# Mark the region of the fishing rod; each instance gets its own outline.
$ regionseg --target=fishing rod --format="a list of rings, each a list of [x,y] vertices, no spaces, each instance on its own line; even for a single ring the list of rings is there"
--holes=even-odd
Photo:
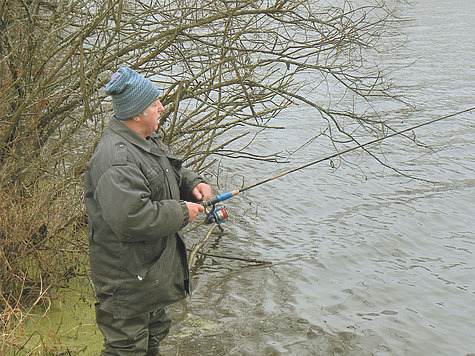
[[[463,113],[469,112],[475,109],[475,107],[471,107],[471,108],[460,111],[444,116],[412,126],[403,130],[397,131],[393,133],[344,150],[336,153],[300,166],[282,173],[274,177],[268,178],[243,188],[226,192],[206,201],[202,201],[200,204],[206,208],[213,206],[213,209],[208,216],[208,222],[213,222],[222,223],[227,217],[227,211],[223,208],[217,210],[214,206],[218,203],[228,199],[240,193],[289,174],[322,162],[342,155],[355,150],[380,142],[384,140],[407,132],[428,125],[444,120]]]

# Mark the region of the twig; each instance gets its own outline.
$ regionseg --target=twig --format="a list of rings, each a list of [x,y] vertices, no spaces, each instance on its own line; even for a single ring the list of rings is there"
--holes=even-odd
[[[85,269],[85,274],[87,278],[89,284],[96,300],[97,302],[97,297],[94,285],[91,279],[86,266],[84,262],[83,261],[83,265]]]
[[[214,223],[211,227],[203,240],[196,246],[192,252],[189,257],[188,263],[189,269],[191,269],[193,262],[193,260],[196,254],[199,250],[206,242],[209,238],[214,230],[220,225],[216,223]]]
[[[247,258],[232,256],[221,255],[217,254],[204,252],[198,251],[197,253],[202,255],[219,258],[234,260],[242,261],[251,262],[259,264],[272,264],[272,262],[263,260],[260,260],[252,258]]]

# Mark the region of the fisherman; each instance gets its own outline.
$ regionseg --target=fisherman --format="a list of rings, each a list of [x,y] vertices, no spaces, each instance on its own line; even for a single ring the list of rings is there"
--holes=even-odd
[[[112,97],[114,115],[103,134],[87,167],[85,175],[85,202],[88,214],[88,232],[91,273],[97,298],[96,309],[96,321],[104,337],[104,348],[101,355],[157,355],[160,343],[168,333],[171,322],[166,312],[166,306],[183,298],[190,293],[189,274],[185,244],[179,231],[205,209],[197,202],[211,199],[211,189],[201,176],[183,167],[182,162],[159,139],[156,133],[160,123],[160,116],[164,109],[159,99],[159,91],[151,81],[128,67],[123,67],[114,73],[104,92]]]

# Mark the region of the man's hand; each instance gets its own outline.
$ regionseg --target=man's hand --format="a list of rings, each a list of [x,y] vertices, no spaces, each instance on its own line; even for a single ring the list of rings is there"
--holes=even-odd
[[[199,201],[202,201],[211,199],[211,188],[208,184],[204,183],[199,183],[194,187],[193,192],[194,197]]]
[[[204,211],[204,207],[202,205],[190,202],[185,202],[188,208],[189,214],[189,222],[191,223],[200,213]]]

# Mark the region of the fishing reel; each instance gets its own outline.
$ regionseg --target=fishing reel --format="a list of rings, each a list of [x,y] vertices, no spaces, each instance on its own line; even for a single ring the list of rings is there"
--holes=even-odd
[[[206,220],[206,224],[208,224],[215,223],[220,224],[225,221],[228,217],[228,214],[224,206],[222,207],[216,207],[216,205],[213,205],[211,209],[207,209],[206,211],[207,215]]]

